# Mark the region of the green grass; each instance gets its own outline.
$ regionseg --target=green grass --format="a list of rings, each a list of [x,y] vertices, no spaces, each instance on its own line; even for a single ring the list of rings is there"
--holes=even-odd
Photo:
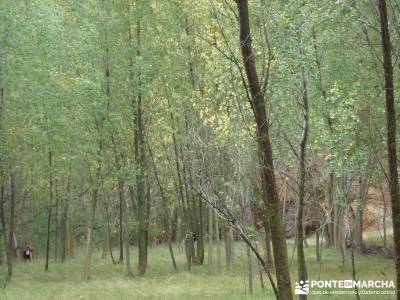
[[[109,258],[101,260],[99,252],[94,253],[93,259],[92,280],[86,281],[82,280],[83,262],[83,256],[79,256],[64,263],[51,263],[49,272],[44,272],[44,264],[42,260],[36,260],[30,263],[16,263],[14,267],[14,275],[12,281],[4,288],[0,290],[0,300],[48,300],[58,299],[62,300],[79,299],[83,300],[126,299],[180,299],[184,300],[197,299],[275,299],[265,276],[265,290],[261,290],[258,273],[254,272],[254,283],[255,291],[251,296],[246,291],[246,263],[244,247],[243,243],[236,243],[235,264],[236,269],[234,274],[228,274],[224,271],[217,275],[208,275],[207,265],[194,266],[190,272],[186,270],[184,252],[175,249],[179,266],[179,272],[173,272],[168,251],[165,247],[153,247],[149,249],[149,261],[147,273],[144,277],[127,278],[125,270],[125,264],[113,265]],[[319,273],[321,280],[340,279],[351,279],[350,257],[348,252],[347,269],[342,271],[340,267],[341,259],[339,252],[334,249],[324,249],[321,267],[315,260],[315,248],[310,240],[310,245],[306,250],[309,278],[316,280]],[[357,276],[361,279],[378,280],[394,279],[394,264],[392,260],[377,255],[356,255]],[[295,254],[292,262],[293,243],[288,240],[289,258],[291,265],[292,281],[296,279],[296,263]],[[355,295],[328,296],[324,295],[318,296],[309,295],[309,299],[355,299]],[[393,295],[379,296],[360,296],[364,299],[394,299]],[[135,248],[132,254],[134,271],[137,269],[136,261],[137,255]],[[255,258],[253,259],[255,272],[257,270]],[[225,260],[223,256],[222,266]],[[3,274],[5,266],[2,266]]]

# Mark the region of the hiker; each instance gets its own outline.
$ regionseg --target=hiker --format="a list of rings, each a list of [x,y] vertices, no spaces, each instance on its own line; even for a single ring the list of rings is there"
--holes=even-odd
[[[192,234],[193,242],[196,242],[197,240],[197,236],[196,232],[193,232]]]
[[[31,260],[32,260],[33,256],[33,252],[34,250],[33,246],[29,244],[30,245],[27,245],[23,251],[22,258],[23,256],[24,261]]]
[[[179,249],[180,251],[185,249],[186,247],[186,238],[184,238],[184,240],[183,238],[179,244]]]
[[[188,234],[187,232],[185,239],[188,240],[190,238],[192,238],[193,242],[196,242],[197,240],[197,236],[196,232],[189,232]]]
[[[156,246],[157,246],[161,245],[162,241],[161,242],[161,238],[157,237],[154,237],[153,240],[153,245]]]

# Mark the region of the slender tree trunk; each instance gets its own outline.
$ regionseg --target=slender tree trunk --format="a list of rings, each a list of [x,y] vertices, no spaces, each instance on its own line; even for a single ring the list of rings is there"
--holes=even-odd
[[[91,204],[88,223],[86,241],[85,255],[84,278],[86,280],[91,280],[91,268],[92,246],[92,234],[95,221],[96,209],[99,196],[99,187],[101,176],[102,163],[101,158],[103,145],[100,141],[97,155],[98,155],[97,167],[95,177],[95,182],[92,183],[93,185]]]
[[[123,263],[124,241],[124,207],[126,207],[125,201],[124,194],[124,190],[123,192],[124,186],[123,179],[121,173],[121,169],[123,162],[123,155],[120,153],[118,153],[118,146],[116,143],[113,135],[111,135],[111,139],[114,147],[115,157],[115,163],[117,174],[117,185],[118,187],[117,196],[119,200],[119,210],[118,214],[119,218],[119,258],[118,263]]]
[[[339,248],[342,260],[342,264],[341,269],[342,267],[342,272],[344,272],[346,268],[346,245],[345,224],[345,211],[347,211],[347,202],[344,206],[340,206],[338,209],[338,234],[337,245]]]
[[[138,83],[138,91],[136,107],[136,114],[135,119],[136,123],[135,136],[135,158],[139,169],[136,180],[137,184],[137,212],[139,224],[138,233],[138,246],[139,260],[138,258],[139,275],[144,275],[147,267],[147,237],[146,210],[147,205],[146,203],[144,170],[145,166],[144,145],[143,120],[142,111],[142,84],[141,73],[139,72],[137,77]],[[138,19],[136,28],[137,38],[137,52],[136,50],[137,57],[141,57],[141,21]]]
[[[104,259],[107,257],[108,253],[109,238],[108,233],[108,229],[107,225],[104,225],[103,228],[103,244],[101,258]],[[106,220],[106,215],[104,212],[104,217]]]
[[[124,207],[126,207],[125,201],[124,188],[123,177],[122,179],[121,168],[124,160],[122,153],[119,152],[117,143],[116,143],[113,135],[111,135],[111,140],[114,147],[115,161],[115,165],[117,172],[117,181],[118,189],[116,197],[119,199],[118,203],[119,207],[118,215],[119,219],[118,222],[119,228],[118,226],[119,232],[118,230],[119,236],[119,256],[118,263],[122,263],[124,259],[124,231],[125,233],[124,224]],[[104,249],[107,249],[106,243]],[[105,253],[104,257],[107,255]],[[107,231],[108,234],[108,228]]]
[[[283,228],[282,219],[274,172],[273,157],[268,128],[269,123],[267,117],[265,105],[265,97],[257,74],[255,58],[252,50],[248,6],[248,0],[235,0],[238,8],[238,16],[240,28],[240,44],[245,71],[247,76],[248,86],[251,97],[251,104],[254,114],[257,127],[257,140],[260,153],[261,175],[263,182],[263,198],[266,208],[270,213],[270,225],[277,282],[278,300],[289,300],[293,299],[289,269],[288,262],[286,240]]]
[[[233,261],[234,259],[233,255],[234,249],[233,251],[234,244],[233,239],[232,230],[227,224],[225,227],[225,249],[226,267],[226,271],[230,273],[233,273],[234,271],[234,265]]]
[[[98,189],[96,185],[92,193],[92,200],[90,214],[87,230],[86,244],[85,255],[84,280],[90,280],[91,278],[91,268],[92,246],[92,234],[95,220],[96,204],[97,206],[98,196]]]
[[[118,178],[118,183],[119,203],[119,258],[118,262],[120,263],[123,261],[124,237],[124,230],[123,226],[124,220],[123,211],[125,206],[126,205],[122,202],[125,201],[123,196],[120,195],[124,192],[122,191],[121,190],[121,178]]]
[[[113,264],[116,264],[116,262],[113,255],[112,243],[111,236],[111,226],[110,222],[109,205],[109,197],[107,197],[107,201],[105,204],[106,215],[107,225],[107,233],[108,247],[108,251]]]
[[[357,282],[358,280],[356,276],[356,271],[355,260],[354,251],[355,245],[353,239],[353,235],[352,233],[350,237],[351,243],[351,256],[352,274],[352,278],[354,282]],[[354,285],[354,289],[356,297],[357,300],[361,300],[360,299],[359,291],[357,285]]]
[[[118,188],[121,207],[121,211],[125,211],[124,217],[122,221],[123,221],[123,242],[125,246],[125,255],[126,265],[128,277],[132,278],[133,277],[133,273],[131,265],[130,256],[129,230],[129,221],[126,202],[125,193],[124,182],[123,180],[120,176],[118,179]]]
[[[393,232],[393,237],[395,244],[396,257],[395,255],[397,290],[397,299],[400,299],[400,201],[398,177],[397,162],[396,137],[396,117],[394,93],[392,55],[390,33],[388,23],[386,0],[378,0],[379,13],[380,17],[383,54],[383,62],[385,82],[386,109],[387,127],[388,167],[389,165],[389,184],[392,206]]]
[[[354,236],[352,237],[354,240],[354,244],[355,248],[358,253],[362,253],[363,245],[363,218],[364,208],[366,204],[368,193],[369,183],[369,179],[364,179],[360,176],[359,183],[359,203],[357,203],[356,208],[355,221],[354,232]]]
[[[358,253],[362,253],[363,243],[363,210],[362,203],[358,203],[356,206],[355,218],[354,239],[355,248],[357,252]]]
[[[333,211],[333,221],[334,219],[333,226],[333,231],[334,235],[333,238],[334,242],[334,246],[337,248],[340,248],[341,244],[340,243],[341,219],[341,208],[338,204],[334,203],[332,213]]]
[[[71,186],[70,182],[70,178],[68,178],[67,189],[67,196],[62,198],[63,200],[61,206],[62,206],[62,210],[60,224],[60,244],[61,250],[60,257],[62,263],[66,260],[67,252],[67,224],[68,216],[69,204],[71,200],[72,196]]]
[[[388,248],[387,239],[387,230],[386,226],[387,208],[387,204],[383,186],[382,185],[381,183],[379,187],[380,189],[381,195],[383,203],[383,221],[382,219],[383,227],[383,243],[386,250]]]
[[[173,220],[171,226],[171,228],[168,237],[168,246],[171,258],[171,259],[174,269],[175,270],[177,271],[178,269],[172,245],[172,242],[175,235],[176,238],[176,233],[177,221],[176,223],[177,210],[173,208],[172,216]]]
[[[131,265],[130,256],[130,252],[129,233],[129,224],[127,220],[124,226],[124,238],[125,250],[126,264],[128,277],[132,278],[133,277],[133,273]]]
[[[54,241],[54,260],[57,261],[58,257],[58,232],[59,228],[58,219],[58,214],[59,198],[58,187],[58,183],[56,179],[55,186],[56,197],[55,209],[55,213],[54,217],[55,223],[54,234],[55,232]]]
[[[336,241],[335,236],[336,236],[335,231],[336,226],[335,225],[335,213],[336,209],[335,209],[333,193],[334,181],[334,174],[332,171],[329,175],[328,196],[328,203],[330,211],[330,221],[328,224],[327,230],[328,234],[327,245],[328,247],[336,245]]]
[[[7,273],[5,279],[7,282],[11,280],[12,274],[12,261],[10,255],[10,249],[8,246],[7,231],[5,218],[4,207],[5,198],[4,195],[4,185],[1,185],[0,189],[0,214],[2,229],[3,240],[4,248],[4,254],[7,266]]]
[[[146,214],[149,203],[146,203],[145,187],[145,177],[144,132],[143,115],[142,102],[143,98],[142,89],[142,74],[140,68],[138,71],[136,77],[133,71],[133,54],[129,58],[129,64],[130,68],[129,73],[130,84],[136,86],[132,88],[132,94],[130,103],[131,105],[133,116],[134,151],[135,163],[138,170],[136,174],[136,187],[135,192],[130,185],[129,188],[131,195],[132,204],[138,220],[138,272],[139,276],[145,275],[147,264],[148,228],[146,223],[148,218]],[[141,26],[140,5],[137,5],[136,36],[136,57],[141,59]],[[128,25],[128,35],[129,43],[131,47],[131,51],[134,51],[133,42],[133,32],[130,20],[131,3],[128,0],[127,7],[129,13],[127,21]],[[136,204],[134,200],[134,194],[136,197]]]
[[[29,224],[33,218],[32,219],[32,214],[31,210],[30,210],[27,202],[29,202],[28,198],[30,197],[29,193],[29,188],[25,188],[21,197],[22,202],[21,205],[17,211],[19,221],[20,219],[20,224]],[[19,242],[20,247],[17,248],[17,256],[19,257],[21,254],[22,247],[27,244],[28,241],[32,235],[32,230],[31,226],[26,226],[22,232],[20,232],[20,244]],[[24,212],[26,213],[18,214],[18,213],[19,212]]]
[[[4,244],[3,246],[3,241],[0,241],[0,266],[4,265],[3,264],[3,258],[4,260],[3,252],[4,254],[3,250]],[[0,232],[2,234],[3,234],[2,232],[2,228]],[[1,226],[1,221],[0,224]]]
[[[74,256],[74,234],[72,224],[70,220],[67,224],[67,232],[68,250],[68,254],[70,258],[73,258]]]
[[[15,216],[16,194],[15,173],[11,172],[10,176],[11,180],[10,186],[11,184],[10,203],[10,214],[9,223],[10,221],[9,230],[9,237],[8,241],[9,245],[8,244],[10,254],[12,259],[17,257],[17,248],[15,236]]]
[[[6,282],[10,281],[12,276],[12,264],[10,251],[8,242],[7,237],[7,232],[4,207],[5,198],[4,195],[4,186],[2,183],[0,186],[0,220],[2,228],[3,242],[4,252],[4,256],[7,266],[7,273],[5,279]],[[4,89],[2,79],[2,73],[0,68],[0,134],[2,134],[2,123],[4,107]],[[0,180],[3,180],[4,176],[3,168],[3,161],[0,156]]]
[[[60,260],[62,263],[65,262],[67,253],[66,249],[67,223],[67,215],[68,209],[66,208],[67,204],[65,202],[69,201],[64,199],[62,202],[61,207],[62,205],[62,210],[60,222]]]
[[[217,255],[216,260],[217,258],[216,265],[216,269],[217,273],[220,273],[221,271],[221,245],[219,227],[219,219],[217,214],[215,214],[214,224],[215,226],[215,234],[216,252]]]
[[[306,150],[308,137],[309,123],[309,116],[308,93],[306,76],[303,59],[304,59],[304,49],[301,43],[301,36],[299,42],[301,65],[301,80],[303,89],[303,93],[302,97],[303,101],[302,105],[303,107],[303,128],[299,148],[299,173],[300,177],[299,184],[299,189],[297,213],[297,222],[296,226],[297,230],[297,249],[298,271],[298,280],[303,282],[307,281],[307,270],[304,249],[304,240],[305,240],[303,219],[304,217],[303,212],[305,204],[304,205],[306,178]],[[303,300],[307,299],[307,295],[299,295],[299,299]]]
[[[264,232],[265,232],[263,237],[264,239],[265,260],[270,273],[271,272],[272,272],[274,268],[273,253],[272,255],[271,241],[270,228],[269,224],[268,217],[263,221]]]
[[[48,271],[49,265],[50,244],[51,223],[52,212],[53,198],[53,185],[52,164],[52,154],[51,150],[48,154],[49,170],[49,202],[47,208],[48,215],[47,222],[47,232],[46,243],[45,264],[45,271]]]
[[[204,233],[203,214],[203,205],[201,199],[198,199],[198,210],[197,237],[197,245],[196,243],[197,249],[197,263],[199,264],[203,264],[204,260]]]
[[[208,255],[208,272],[210,275],[214,273],[213,251],[213,226],[214,212],[212,207],[210,206],[208,209]]]
[[[194,241],[195,227],[196,223],[195,216],[192,203],[192,196],[189,191],[187,180],[187,176],[186,165],[182,151],[181,150],[182,164],[182,172],[184,187],[186,203],[186,207],[187,225],[189,229],[187,236],[187,244],[188,254],[190,258],[192,265],[197,263],[196,251],[195,250]]]

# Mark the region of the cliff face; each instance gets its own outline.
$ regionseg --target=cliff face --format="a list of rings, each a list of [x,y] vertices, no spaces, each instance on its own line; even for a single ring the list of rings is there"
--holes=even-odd
[[[386,184],[383,183],[378,186],[373,187],[369,187],[366,197],[363,213],[363,232],[374,231],[383,232],[384,225],[388,231],[391,230],[392,226],[390,200],[390,195]],[[306,234],[313,234],[320,225],[321,220],[324,220],[325,216],[329,213],[329,205],[325,195],[317,189],[315,189],[312,195],[309,193],[306,198],[305,221],[304,220]],[[296,196],[288,180],[278,177],[277,180],[280,193],[280,198],[284,219],[285,233],[288,238],[293,238],[295,231],[296,205]],[[345,231],[348,233],[355,219],[357,207],[356,201],[359,196],[359,186],[354,183],[350,186],[347,200],[347,204],[345,208],[345,214],[344,221]],[[265,216],[265,212],[261,209],[257,208],[253,210],[253,217],[255,225],[259,230],[261,228],[262,220]]]
[[[390,194],[388,190],[387,186],[382,184],[381,187],[370,187],[368,191],[366,207],[365,206],[363,221],[364,230],[369,231],[383,231],[384,221],[388,229],[392,228],[391,208],[390,201]],[[385,202],[386,204],[386,218],[385,215]]]

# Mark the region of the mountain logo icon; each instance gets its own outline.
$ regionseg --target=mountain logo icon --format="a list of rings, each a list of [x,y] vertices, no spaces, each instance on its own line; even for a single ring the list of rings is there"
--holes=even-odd
[[[295,295],[305,295],[309,294],[309,283],[308,279],[307,281],[300,280],[300,281],[295,283]]]

